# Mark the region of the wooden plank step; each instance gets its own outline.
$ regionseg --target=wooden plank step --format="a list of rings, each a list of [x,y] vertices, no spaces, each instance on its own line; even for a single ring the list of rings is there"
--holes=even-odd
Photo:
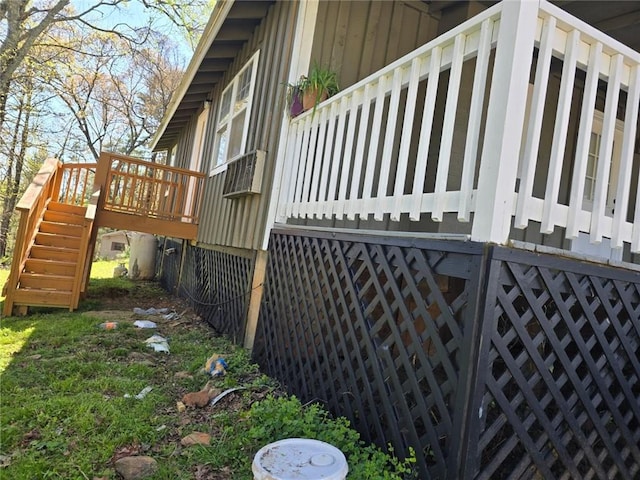
[[[84,219],[84,215],[78,215],[71,213],[62,212],[49,210],[45,210],[43,217],[43,221],[52,222],[63,224],[76,225],[81,225]]]
[[[14,305],[18,306],[22,305],[31,306],[43,306],[66,307],[70,306],[72,296],[70,292],[33,289],[17,289],[14,294]]]
[[[25,267],[24,271],[28,273],[47,274],[70,276],[75,276],[76,263],[72,261],[65,261],[36,258],[28,258],[25,263]]]
[[[82,226],[77,224],[60,223],[48,221],[42,221],[39,228],[39,232],[79,237],[82,235]]]
[[[71,291],[73,288],[73,283],[74,279],[73,276],[49,275],[44,274],[22,273],[19,279],[19,288],[24,288],[39,289],[57,291]]]
[[[40,232],[36,234],[35,243],[38,245],[42,245],[60,247],[64,248],[79,249],[80,245],[80,238],[72,236],[44,233]]]
[[[33,245],[30,254],[30,258],[52,260],[65,262],[76,263],[79,255],[79,250],[77,249],[62,248],[58,247],[41,245]]]
[[[56,202],[50,202],[47,208],[49,211],[53,211],[71,214],[74,215],[84,216],[86,212],[86,207]]]

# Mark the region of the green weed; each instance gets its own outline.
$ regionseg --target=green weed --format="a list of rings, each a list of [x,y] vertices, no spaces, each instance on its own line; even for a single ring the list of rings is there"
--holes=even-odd
[[[110,320],[118,319],[118,329],[104,330],[97,328],[106,312],[87,311],[113,295],[116,304],[137,303],[146,308],[167,295],[155,283],[106,278],[92,280],[88,298],[78,312],[43,310],[24,318],[3,318],[0,325],[0,478],[24,480],[53,478],[57,479],[116,478],[114,459],[127,453],[152,456],[158,461],[159,469],[153,479],[193,479],[196,472],[210,472],[215,478],[252,479],[251,463],[256,452],[266,444],[288,437],[315,438],[335,445],[345,453],[349,463],[349,479],[376,479],[391,480],[410,478],[415,457],[412,452],[407,460],[401,460],[364,443],[344,418],[334,419],[317,404],[303,406],[295,397],[283,396],[277,382],[260,373],[247,351],[214,334],[203,322],[187,316],[170,329],[168,321],[158,330],[169,339],[171,354],[154,353],[142,343],[153,332],[134,328],[130,312],[110,312]],[[237,386],[243,389],[225,397],[216,406],[179,412],[175,404],[185,393],[199,390],[210,378],[202,372],[206,359],[214,353],[223,355],[229,365],[227,376],[212,379],[213,386],[221,390]],[[180,446],[180,438],[195,430],[212,434],[212,445],[186,448]],[[153,389],[142,399],[131,398],[148,385]]]

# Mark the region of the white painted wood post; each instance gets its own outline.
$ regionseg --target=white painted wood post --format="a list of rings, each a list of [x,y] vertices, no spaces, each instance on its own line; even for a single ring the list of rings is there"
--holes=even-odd
[[[472,232],[472,240],[505,244],[508,239],[514,204],[518,161],[527,96],[529,76],[532,60],[537,21],[538,2],[527,0],[505,0],[501,17],[492,79],[479,177],[478,188]]]
[[[294,35],[291,61],[288,78],[291,83],[297,81],[300,76],[308,71],[311,60],[311,52],[319,3],[319,0],[308,0],[298,2],[298,14],[296,22],[296,30]],[[287,154],[287,147],[290,129],[290,121],[287,113],[283,112],[277,153],[275,159],[273,187],[270,194],[266,225],[263,234],[262,249],[267,250],[271,228],[275,222],[279,201],[288,201],[285,196],[281,197],[280,192],[284,186],[284,192],[288,192],[288,186],[281,183],[287,168],[295,168],[291,165],[285,166],[285,159],[290,158]]]

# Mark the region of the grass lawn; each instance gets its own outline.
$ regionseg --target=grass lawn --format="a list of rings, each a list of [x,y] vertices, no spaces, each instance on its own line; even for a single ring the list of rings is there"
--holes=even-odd
[[[4,296],[2,296],[2,290],[5,284],[10,272],[9,268],[0,267],[0,302],[4,301]]]
[[[157,461],[157,470],[149,479],[252,479],[251,463],[256,451],[270,442],[289,437],[317,438],[332,443],[345,452],[349,461],[350,479],[400,479],[410,474],[411,462],[401,462],[362,442],[344,419],[333,420],[317,405],[302,406],[296,398],[286,396],[276,382],[260,373],[245,350],[218,336],[178,299],[170,297],[154,283],[109,278],[118,262],[95,262],[88,297],[77,312],[42,308],[23,318],[11,317],[0,320],[0,479],[64,479],[99,480],[120,478],[114,467],[115,461],[125,456],[149,455]],[[166,307],[183,314],[177,319],[152,318],[158,325],[157,333],[167,337],[171,353],[156,353],[143,342],[156,331],[134,327],[132,307]],[[199,391],[207,383],[218,392],[234,387],[243,388],[228,395],[214,406],[182,410],[177,404],[186,393]],[[202,370],[206,359],[214,353],[223,354],[229,366],[227,375],[210,379]],[[181,438],[195,431],[212,435],[209,446],[181,446]],[[105,330],[98,327],[106,321],[119,323],[116,329]],[[143,399],[134,397],[146,387],[153,388]]]

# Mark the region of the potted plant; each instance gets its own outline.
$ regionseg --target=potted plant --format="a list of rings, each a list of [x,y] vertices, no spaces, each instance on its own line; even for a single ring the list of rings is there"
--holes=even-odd
[[[297,82],[286,84],[287,88],[287,104],[289,113],[292,118],[312,108],[315,109],[318,104],[339,91],[336,73],[328,69],[320,67],[315,63],[308,76],[301,76]]]
[[[302,76],[297,82],[292,84],[290,83],[286,84],[287,88],[287,105],[290,117],[293,118],[304,112],[303,103],[303,97],[304,87],[306,83],[306,77]]]
[[[302,85],[303,101],[303,106],[304,110],[315,109],[318,104],[339,91],[336,72],[327,68],[321,67],[315,62],[312,68]]]

